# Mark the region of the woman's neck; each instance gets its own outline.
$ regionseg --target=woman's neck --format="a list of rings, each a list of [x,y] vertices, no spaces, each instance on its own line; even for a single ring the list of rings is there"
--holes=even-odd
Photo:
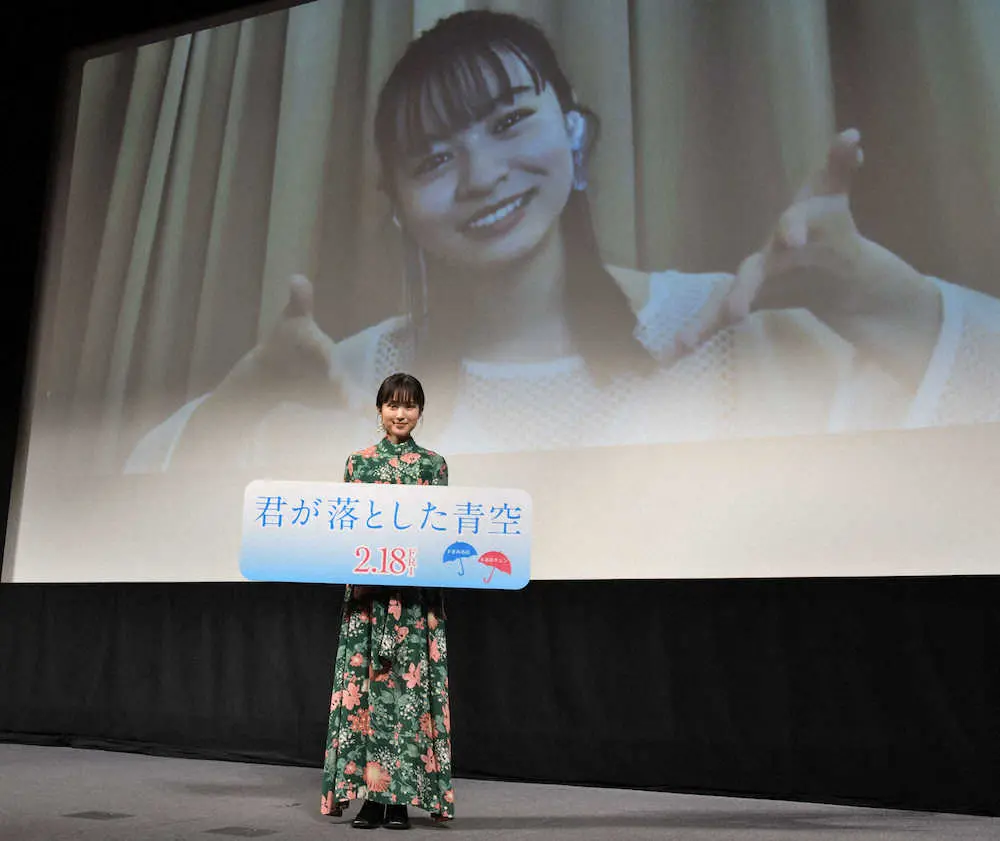
[[[474,278],[474,327],[467,356],[480,361],[501,362],[524,362],[543,361],[568,355],[572,352],[572,343],[564,305],[565,257],[563,238],[558,226],[532,254],[496,272],[483,271]]]

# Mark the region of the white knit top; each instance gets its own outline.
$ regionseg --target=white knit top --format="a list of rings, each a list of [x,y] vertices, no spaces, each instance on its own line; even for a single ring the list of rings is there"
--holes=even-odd
[[[648,300],[638,313],[634,336],[663,364],[646,377],[624,371],[602,387],[594,383],[581,356],[571,356],[538,363],[492,363],[464,360],[454,414],[434,442],[422,436],[422,443],[450,454],[504,452],[942,425],[1000,419],[1000,300],[938,280],[943,300],[943,325],[923,381],[914,395],[878,368],[858,362],[854,348],[804,309],[754,313],[739,324],[719,332],[682,359],[672,358],[675,338],[732,279],[731,275],[666,272],[651,275]],[[328,413],[285,404],[273,410],[246,449],[247,468],[281,461],[290,440],[316,448],[322,441],[303,442],[301,429],[339,429],[353,442],[376,437],[372,398],[385,375],[411,369],[413,348],[405,318],[392,318],[354,335],[338,345],[341,365],[348,374],[348,408]],[[126,464],[126,472],[164,471],[191,415],[206,395],[187,404],[141,439]],[[299,435],[280,435],[288,427],[299,427]]]

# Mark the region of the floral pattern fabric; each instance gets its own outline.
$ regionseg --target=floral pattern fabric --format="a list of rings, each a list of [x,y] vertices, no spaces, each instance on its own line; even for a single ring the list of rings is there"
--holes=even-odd
[[[360,799],[417,807],[444,819],[454,818],[454,794],[451,778],[450,716],[445,618],[441,593],[420,588],[349,586],[345,595],[336,661],[323,776],[322,814],[338,816],[351,801]],[[446,485],[449,479],[445,459],[409,440],[394,445],[385,438],[380,443],[350,456],[345,469],[345,482]]]

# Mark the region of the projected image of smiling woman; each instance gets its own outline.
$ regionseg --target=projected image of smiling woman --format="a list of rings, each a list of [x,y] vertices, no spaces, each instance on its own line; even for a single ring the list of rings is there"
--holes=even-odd
[[[449,431],[449,440],[471,429],[500,448],[517,447],[518,423],[510,415],[538,412],[545,398],[529,387],[547,389],[553,378],[570,374],[585,391],[612,367],[637,374],[650,366],[653,357],[634,337],[635,315],[625,294],[600,261],[585,196],[585,161],[597,131],[596,117],[579,106],[544,34],[517,17],[487,13],[467,13],[450,18],[413,44],[395,68],[381,94],[374,130],[384,179],[409,256],[410,323],[418,365],[445,382],[460,416]]]
[[[508,74],[505,80],[486,67],[479,67],[481,91],[470,90],[470,96],[483,99],[484,118],[442,139],[433,138],[433,123],[425,138],[402,139],[409,146],[393,164],[392,190],[408,233],[434,258],[460,268],[503,271],[516,261],[531,262],[554,252],[557,263],[562,246],[559,221],[569,197],[573,179],[572,146],[584,127],[579,114],[565,114],[550,86],[538,90],[523,61],[507,52],[496,69]]]
[[[1000,304],[992,298],[926,276],[857,231],[848,202],[851,179],[861,163],[860,136],[849,130],[832,139],[829,155],[776,224],[773,235],[733,273],[647,272],[604,266],[587,204],[587,165],[599,136],[599,119],[579,101],[543,31],[523,17],[471,10],[442,20],[410,44],[380,91],[374,131],[383,184],[403,246],[407,312],[334,344],[311,319],[312,287],[303,277],[292,281],[290,308],[270,335],[242,359],[213,393],[191,403],[141,441],[127,469],[141,471],[225,458],[248,459],[230,443],[256,435],[255,426],[280,402],[309,403],[319,390],[335,391],[345,400],[325,427],[350,438],[372,386],[394,370],[412,370],[440,394],[439,422],[425,432],[426,441],[454,453],[501,452],[941,424],[994,418],[963,417],[968,395],[946,384],[963,382],[961,344],[1000,334]],[[800,271],[816,268],[835,279],[819,296]],[[585,427],[566,422],[583,411]],[[276,370],[288,373],[275,388]],[[966,389],[982,397],[979,383]]]

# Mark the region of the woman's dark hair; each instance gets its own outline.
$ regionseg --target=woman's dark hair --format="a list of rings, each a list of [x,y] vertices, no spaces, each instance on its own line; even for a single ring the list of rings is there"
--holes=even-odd
[[[537,93],[550,85],[564,112],[580,110],[571,87],[544,32],[533,22],[512,14],[470,9],[447,17],[409,43],[380,92],[374,123],[375,142],[380,164],[383,189],[395,199],[395,166],[404,155],[423,152],[430,138],[449,136],[490,115],[497,97],[514,88],[503,58],[512,54],[525,66]]]
[[[598,117],[578,104],[547,36],[535,23],[516,15],[472,9],[445,18],[410,43],[380,92],[374,127],[383,188],[394,203],[396,198],[395,172],[401,158],[426,146],[430,137],[450,135],[489,115],[498,93],[514,87],[503,59],[513,55],[524,65],[537,91],[552,88],[564,112],[577,111],[586,119],[590,141],[596,137]],[[586,195],[573,190],[561,218],[567,258],[565,286],[567,316],[574,344],[599,382],[624,369],[643,373],[651,367],[652,357],[634,336],[635,316],[623,291],[605,268],[600,256]],[[442,383],[441,401],[450,402],[459,371],[460,355],[474,326],[461,307],[471,285],[460,278],[434,277],[428,287],[426,339],[417,343],[417,370],[452,372],[449,383]],[[407,285],[420,282],[411,276],[418,261],[411,258],[417,245],[408,239],[404,226],[404,247],[410,251]],[[444,296],[450,300],[447,308],[439,303]]]
[[[381,410],[382,406],[389,402],[414,403],[422,412],[425,405],[425,397],[423,388],[419,380],[410,374],[402,373],[394,373],[386,378],[379,387],[376,398],[376,408]]]

